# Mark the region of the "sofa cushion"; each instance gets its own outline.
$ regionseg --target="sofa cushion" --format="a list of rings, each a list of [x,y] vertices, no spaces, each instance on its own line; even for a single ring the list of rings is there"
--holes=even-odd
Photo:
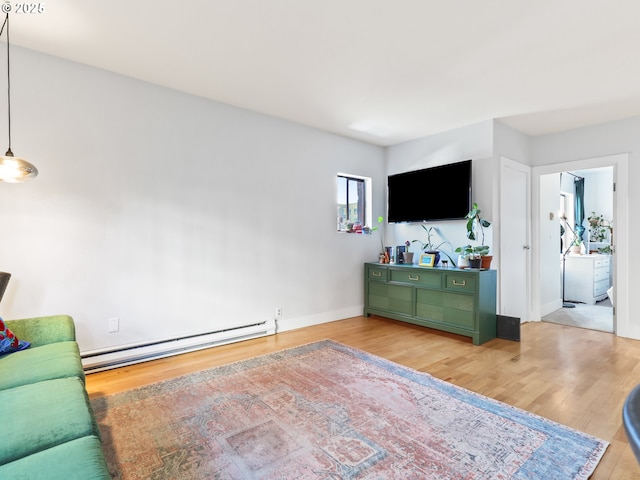
[[[5,325],[4,321],[0,317],[0,355],[11,353],[26,349],[30,346],[30,342],[18,339],[16,335]]]
[[[50,380],[58,378],[77,377],[84,381],[84,375],[77,343],[69,341],[49,344],[8,355],[0,356],[0,390],[29,384],[44,380]]]
[[[75,325],[72,317],[65,315],[56,315],[54,316],[34,317],[30,318],[9,320],[5,320],[5,323],[13,332],[19,338],[30,342],[33,347],[63,341],[75,341]]]
[[[0,465],[7,463],[69,441],[89,435],[101,438],[92,413],[84,386],[80,379],[73,377],[40,382],[0,391],[0,403],[9,421],[3,429],[2,441],[0,441]]]
[[[103,456],[100,440],[94,436],[87,436],[58,445],[48,449],[19,459],[4,465],[0,466],[0,479],[25,480],[112,480]]]

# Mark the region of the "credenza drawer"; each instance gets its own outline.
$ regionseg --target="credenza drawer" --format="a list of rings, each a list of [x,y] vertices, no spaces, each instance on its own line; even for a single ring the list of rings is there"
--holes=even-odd
[[[441,287],[441,276],[440,272],[423,269],[424,270],[414,270],[410,271],[404,270],[391,270],[390,275],[390,281],[397,282],[408,283],[440,289]]]
[[[451,273],[449,274],[445,274],[445,289],[449,290],[466,292],[470,293],[474,293],[476,289],[476,276],[468,275]]]
[[[386,282],[387,280],[388,268],[383,267],[367,266],[367,279],[377,281],[382,281]]]

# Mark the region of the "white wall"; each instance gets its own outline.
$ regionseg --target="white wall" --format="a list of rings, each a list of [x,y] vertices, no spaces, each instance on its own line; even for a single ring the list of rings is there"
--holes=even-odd
[[[495,162],[493,158],[493,121],[489,120],[416,140],[395,145],[387,148],[387,173],[392,174],[472,159],[473,178],[472,183],[473,200],[479,204],[483,217],[493,221],[493,194]],[[453,248],[470,243],[466,236],[465,221],[449,221],[429,222],[426,226],[435,226],[439,235],[437,242],[445,240],[450,242]],[[386,244],[395,246],[404,244],[406,240],[420,239],[426,241],[426,235],[418,223],[414,223],[388,225],[386,236]],[[446,186],[425,186],[424,191],[416,193],[416,201],[428,201],[437,202],[446,201]],[[485,229],[485,244],[493,245],[492,228]],[[416,245],[412,245],[411,251],[418,253],[420,248]]]
[[[596,216],[602,214],[604,219],[610,221],[613,217],[613,195],[612,191],[613,179],[613,168],[608,168],[594,169],[581,172],[585,179],[585,194],[584,198],[585,212],[585,220],[584,225],[586,229],[585,238],[588,238],[588,223],[587,218],[591,216],[595,212]],[[606,195],[601,193],[606,191]]]
[[[495,157],[505,157],[522,164],[527,165],[531,165],[531,137],[519,132],[504,124],[496,120],[493,125],[493,148]]]
[[[373,177],[374,216],[384,215],[385,175],[383,149],[102,71],[16,47],[12,57],[13,151],[34,163],[41,172],[38,178],[27,184],[0,184],[0,269],[13,275],[0,308],[2,316],[9,318],[65,313],[75,317],[80,348],[85,351],[214,330],[273,317],[277,306],[283,308],[282,330],[361,314],[363,305],[363,262],[377,259],[379,238],[336,233],[335,175],[338,171]],[[120,333],[107,333],[107,319],[120,317]],[[0,133],[6,131],[5,119],[0,119]]]
[[[541,316],[546,315],[562,307],[560,237],[560,221],[558,216],[560,201],[559,197],[560,183],[560,174],[555,173],[540,176],[540,201],[539,216],[540,240],[538,246],[540,258],[545,260],[540,262],[540,294],[539,299]]]

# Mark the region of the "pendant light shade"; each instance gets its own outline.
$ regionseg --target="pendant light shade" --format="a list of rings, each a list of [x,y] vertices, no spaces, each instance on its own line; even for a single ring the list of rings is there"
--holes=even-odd
[[[10,83],[10,50],[9,27],[9,14],[7,12],[4,23],[0,31],[0,37],[6,27],[7,47],[7,102],[8,124],[8,141],[9,145],[5,155],[0,157],[0,181],[11,183],[19,183],[27,181],[36,177],[38,173],[36,167],[23,158],[15,157],[11,149],[11,106]]]
[[[38,169],[26,160],[14,156],[10,149],[2,156],[0,156],[0,181],[11,183],[20,183],[35,178],[38,173]]]

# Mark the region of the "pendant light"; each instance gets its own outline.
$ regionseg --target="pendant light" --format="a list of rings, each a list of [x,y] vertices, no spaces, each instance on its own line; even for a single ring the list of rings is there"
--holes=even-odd
[[[0,31],[0,37],[6,26],[7,46],[7,101],[8,123],[8,148],[4,156],[0,156],[0,181],[12,183],[18,183],[27,181],[36,177],[38,173],[36,167],[23,158],[15,157],[11,149],[11,130],[10,75],[10,52],[9,29],[9,13],[7,13],[5,20]]]

